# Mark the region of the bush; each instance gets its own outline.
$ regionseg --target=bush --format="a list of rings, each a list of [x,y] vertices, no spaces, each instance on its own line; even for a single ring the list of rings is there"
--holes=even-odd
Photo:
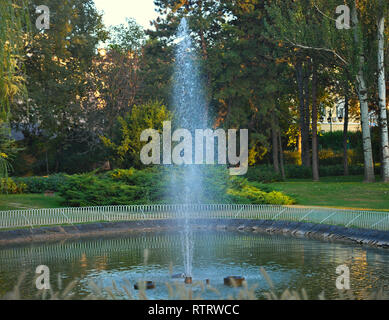
[[[301,165],[301,154],[297,151],[284,151],[284,160],[286,164],[297,165]]]
[[[0,194],[21,194],[25,192],[27,188],[27,185],[22,182],[15,182],[13,179],[9,178],[1,178],[0,181]]]
[[[319,163],[322,165],[335,165],[342,164],[343,160],[343,153],[341,152],[335,152],[331,149],[324,149],[320,151],[319,152]]]
[[[25,193],[42,193],[48,190],[58,192],[61,186],[66,182],[67,176],[62,174],[56,174],[46,177],[30,177],[14,178],[15,181],[19,183],[25,183],[26,187]]]
[[[140,106],[135,105],[122,117],[118,117],[117,122],[113,128],[113,135],[110,137],[101,137],[101,139],[114,164],[122,168],[128,168],[132,166],[139,168],[144,168],[144,166],[140,160],[139,155],[145,143],[139,140],[141,133],[146,129],[152,128],[162,133],[163,126],[163,122],[172,119],[172,114],[162,102],[158,101],[150,101]]]
[[[65,200],[66,205],[79,207],[86,206],[120,205],[133,204],[178,203],[185,203],[180,192],[176,194],[172,192],[170,178],[174,175],[179,186],[175,185],[175,190],[180,190],[181,183],[185,183],[182,168],[153,168],[155,169],[138,170],[134,169],[124,170],[115,170],[101,175],[87,174],[69,176],[60,190],[60,194]],[[230,177],[226,168],[222,166],[209,166],[203,173],[203,185],[200,202],[208,204],[221,203],[247,203],[270,204],[291,204],[293,200],[268,188],[264,192],[260,184],[250,183],[245,179],[236,177]]]
[[[273,167],[265,165],[260,165],[262,166],[250,167],[247,175],[247,179],[252,183],[257,183],[257,187],[262,190],[267,192],[271,192],[272,190],[266,187],[265,183],[278,182],[283,180],[280,175],[276,174]],[[310,167],[306,167],[295,165],[285,165],[285,174],[287,179],[312,179],[312,170]],[[336,176],[343,176],[344,174],[343,164],[338,164],[336,165],[321,165],[319,168],[319,173],[321,177]],[[349,175],[364,175],[364,165],[349,165]],[[375,170],[375,174],[378,175],[380,174],[380,166],[376,164]]]
[[[65,202],[67,205],[76,207],[91,206],[120,205],[131,204],[148,204],[149,202],[145,200],[145,190],[140,186],[133,186],[107,179],[103,179],[94,175],[88,174],[90,175],[76,175],[70,176],[60,190],[61,196],[65,198]]]
[[[249,168],[246,176],[249,181],[257,181],[265,183],[269,183],[273,182],[282,181],[282,179],[281,175],[276,173],[274,170],[273,166],[265,165],[258,165],[260,166],[250,167]]]
[[[305,179],[312,178],[312,172],[311,168],[303,166],[291,165],[287,165],[285,168],[285,174],[287,179]]]
[[[229,188],[227,192],[230,196],[231,202],[239,204],[262,204],[285,205],[290,205],[295,204],[295,200],[287,196],[280,192],[272,191],[268,193],[261,190],[252,184],[249,183],[246,179],[240,178],[234,178],[231,188]]]

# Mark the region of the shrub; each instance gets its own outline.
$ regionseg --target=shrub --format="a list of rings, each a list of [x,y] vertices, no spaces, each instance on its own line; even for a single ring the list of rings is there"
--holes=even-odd
[[[265,183],[269,183],[273,182],[282,181],[282,179],[281,175],[276,173],[274,170],[273,166],[265,165],[258,165],[260,166],[250,167],[249,168],[246,176],[248,180],[253,181],[257,181]]]
[[[339,150],[339,151],[343,149],[343,131],[335,131],[331,132],[327,132],[319,134],[318,139],[319,147],[323,149]],[[359,133],[355,133],[349,132],[349,137],[353,137]]]
[[[140,186],[133,186],[107,179],[103,179],[97,176],[89,174],[90,175],[76,175],[70,176],[60,190],[61,196],[65,198],[65,204],[76,207],[91,206],[120,205],[131,204],[148,204],[149,202],[145,200],[144,188]]]
[[[303,166],[291,165],[287,165],[285,168],[285,174],[287,179],[297,178],[298,179],[307,179],[312,177],[312,172],[311,168]]]
[[[268,193],[261,190],[252,184],[249,183],[246,179],[240,178],[233,178],[231,188],[229,188],[227,192],[230,196],[231,202],[239,204],[262,204],[285,205],[290,205],[295,203],[296,201],[280,192],[272,191]]]
[[[9,178],[1,178],[0,181],[0,194],[21,194],[25,192],[27,188],[27,185],[22,182],[15,182],[13,179]]]
[[[135,105],[122,117],[118,117],[117,122],[113,128],[113,135],[109,137],[100,137],[113,163],[123,168],[129,168],[129,166],[134,166],[138,168],[143,168],[144,166],[140,160],[139,155],[145,143],[139,139],[143,130],[152,128],[162,133],[163,126],[163,122],[172,119],[172,114],[162,102],[158,101],[151,101],[139,106]]]
[[[274,191],[270,188],[265,184],[267,183],[282,181],[281,176],[275,172],[272,166],[264,165],[254,167],[250,167],[247,175],[247,179],[252,183],[256,183],[258,188],[264,191],[269,192]],[[306,167],[295,165],[285,165],[285,174],[287,179],[312,179],[312,170],[310,167]],[[343,164],[338,164],[334,165],[320,165],[319,172],[321,177],[336,176],[343,176],[344,174]],[[364,169],[363,165],[349,165],[349,175],[364,175]],[[378,175],[380,174],[380,166],[376,164],[375,170],[375,174]]]
[[[176,181],[179,185],[186,182],[183,179],[183,168],[159,168],[142,170],[131,169],[127,170],[116,170],[101,175],[87,174],[69,176],[60,190],[60,194],[65,200],[66,205],[73,206],[90,206],[163,203],[184,203],[181,192],[174,194],[170,188],[170,177],[176,174]],[[265,191],[260,189],[261,185],[255,183],[251,184],[246,179],[237,177],[230,177],[225,167],[221,166],[209,166],[203,173],[203,179],[204,183],[200,201],[204,203],[247,203],[270,204],[290,204],[294,201],[280,193],[273,192],[269,186]],[[176,191],[181,189],[176,185]]]
[[[341,164],[343,161],[343,154],[340,152],[335,152],[331,149],[322,149],[324,150],[319,151],[319,161],[321,165],[334,165]]]
[[[67,176],[62,174],[57,174],[46,177],[30,177],[14,178],[15,181],[19,183],[23,183],[27,186],[25,192],[28,193],[42,193],[48,190],[58,192],[61,186],[66,182]]]
[[[301,154],[297,151],[284,151],[284,160],[286,164],[297,165],[301,165]]]

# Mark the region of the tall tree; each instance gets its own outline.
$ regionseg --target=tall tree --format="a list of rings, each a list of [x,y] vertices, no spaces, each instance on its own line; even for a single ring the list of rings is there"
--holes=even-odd
[[[317,67],[316,61],[313,61],[313,68],[312,91],[312,161],[313,181],[319,181],[319,171],[318,138],[317,129],[318,115],[318,101],[317,97],[318,93],[317,91],[318,85],[318,76],[317,72],[318,65]]]
[[[92,62],[96,54],[96,47],[100,41],[106,39],[106,33],[103,26],[101,15],[97,12],[93,0],[51,0],[50,5],[50,29],[44,30],[32,29],[31,39],[24,48],[25,54],[25,65],[27,77],[27,83],[28,99],[22,99],[14,104],[12,112],[13,119],[12,124],[22,130],[26,136],[46,136],[49,146],[54,155],[54,170],[59,170],[61,162],[66,160],[73,151],[72,144],[82,139],[89,140],[88,127],[81,104],[82,100],[86,97],[89,90],[86,77],[92,66]],[[42,3],[38,0],[29,1],[30,12],[33,12],[35,18],[35,8]],[[78,135],[81,131],[85,133],[82,138]]]
[[[98,100],[102,104],[100,109],[103,117],[102,126],[103,134],[111,135],[113,126],[118,116],[123,116],[135,103],[139,103],[139,94],[141,82],[140,75],[140,67],[141,51],[145,41],[145,33],[141,26],[137,24],[135,20],[131,19],[127,19],[125,24],[121,24],[110,28],[110,36],[108,40],[108,50],[101,52],[93,67],[94,75],[92,76],[98,93]]]
[[[359,65],[358,72],[356,78],[356,87],[360,103],[363,146],[364,158],[365,178],[365,182],[375,182],[374,167],[372,148],[371,135],[369,123],[368,89],[366,82],[364,67],[365,69],[365,59],[363,41],[363,35],[362,28],[359,22],[357,5],[357,1],[355,0],[351,13],[354,33],[354,39],[357,49],[357,57]]]
[[[11,166],[9,161],[16,150],[13,143],[10,138],[10,133],[9,122],[11,110],[11,105],[15,97],[20,93],[25,91],[25,76],[23,70],[23,59],[22,50],[24,42],[27,41],[27,34],[29,30],[29,17],[27,7],[25,1],[21,0],[8,0],[0,2],[0,178],[6,176]]]
[[[155,0],[154,2],[158,11],[165,18],[154,20],[155,32],[149,31],[152,36],[164,40],[167,45],[171,44],[174,41],[176,32],[181,19],[185,16],[189,23],[189,27],[192,31],[192,36],[194,39],[201,58],[201,64],[203,72],[202,78],[207,85],[206,88],[208,100],[206,107],[207,118],[211,118],[210,116],[211,110],[209,110],[213,94],[212,89],[212,78],[213,74],[212,69],[212,49],[218,41],[222,25],[226,20],[225,13],[222,2],[210,0]]]
[[[348,84],[346,84],[346,88],[344,96],[344,119],[343,140],[343,159],[344,175],[347,176],[349,175],[348,156],[348,135],[349,115],[349,103],[350,99],[349,94]]]
[[[387,12],[387,8],[388,4],[381,0],[379,0],[378,13],[377,31],[378,45],[378,83],[379,105],[381,136],[382,160],[382,165],[383,181],[389,184],[389,141],[388,130],[387,111],[386,88],[385,65],[385,13]]]

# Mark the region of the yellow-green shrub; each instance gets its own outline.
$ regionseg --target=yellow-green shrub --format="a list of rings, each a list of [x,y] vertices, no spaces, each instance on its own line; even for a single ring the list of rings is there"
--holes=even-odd
[[[301,156],[300,152],[296,151],[284,151],[284,159],[286,164],[297,165],[301,165]]]
[[[233,203],[256,204],[286,205],[290,205],[295,204],[295,200],[291,198],[280,192],[274,191],[269,192],[265,192],[259,189],[254,186],[249,184],[243,179],[239,188],[237,183],[234,183],[232,187],[228,189],[227,193],[230,196]]]
[[[0,193],[3,194],[20,194],[25,192],[27,188],[27,186],[26,184],[22,182],[18,183],[14,182],[11,178],[1,178],[0,181]]]

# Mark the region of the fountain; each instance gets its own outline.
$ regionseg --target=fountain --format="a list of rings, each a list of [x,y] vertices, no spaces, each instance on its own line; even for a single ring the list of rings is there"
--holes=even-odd
[[[175,110],[175,124],[180,128],[184,128],[194,134],[196,129],[205,129],[206,125],[206,101],[203,88],[200,80],[199,69],[195,49],[193,45],[187,21],[184,17],[179,26],[177,34],[177,45],[175,57],[174,87],[173,92],[173,103]],[[177,201],[187,204],[201,203],[201,195],[203,191],[202,184],[203,177],[201,165],[184,164],[182,169],[181,178],[171,174],[171,190],[175,195],[179,195]],[[181,232],[182,236],[182,246],[184,261],[185,282],[191,284],[192,280],[193,234],[189,221],[190,211],[184,211],[184,225]]]

